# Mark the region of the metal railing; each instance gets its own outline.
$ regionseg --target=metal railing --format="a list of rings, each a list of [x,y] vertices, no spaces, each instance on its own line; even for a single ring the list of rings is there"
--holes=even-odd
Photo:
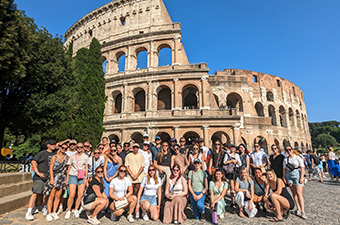
[[[12,161],[0,161],[0,173],[18,172],[30,172],[31,170],[31,166],[30,162],[26,162]]]

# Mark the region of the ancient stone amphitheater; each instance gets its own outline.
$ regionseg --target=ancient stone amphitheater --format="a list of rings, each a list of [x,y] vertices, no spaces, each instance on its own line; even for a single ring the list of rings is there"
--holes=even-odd
[[[225,142],[238,144],[244,143],[251,149],[254,142],[258,143],[267,151],[274,142],[281,147],[289,144],[298,149],[305,150],[311,148],[311,142],[305,105],[302,91],[293,83],[281,77],[252,71],[236,69],[226,69],[215,74],[210,74],[206,63],[194,64],[189,63],[181,38],[181,23],[173,23],[162,0],[115,0],[90,12],[75,23],[64,35],[66,48],[72,40],[74,44],[74,55],[80,48],[88,47],[93,37],[97,38],[101,44],[103,59],[106,69],[106,93],[108,97],[104,119],[104,135],[121,142],[133,139],[138,142],[142,142],[142,134],[148,133],[152,141],[157,134],[167,140],[171,137],[202,137],[205,141],[205,145],[210,147],[213,140],[219,139]],[[160,57],[168,58],[170,62],[160,65]],[[141,56],[146,58],[144,67],[139,65]]]

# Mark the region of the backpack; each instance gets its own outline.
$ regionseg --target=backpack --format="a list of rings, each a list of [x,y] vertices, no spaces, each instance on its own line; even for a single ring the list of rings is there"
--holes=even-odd
[[[320,160],[316,155],[312,155],[314,156],[312,157],[314,161],[315,166],[316,165],[319,165],[320,164]]]

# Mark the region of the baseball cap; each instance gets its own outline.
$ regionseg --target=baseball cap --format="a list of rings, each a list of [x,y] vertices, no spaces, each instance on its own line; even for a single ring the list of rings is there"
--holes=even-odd
[[[146,141],[145,142],[144,140],[143,145],[150,145],[150,142]]]
[[[71,144],[77,144],[77,141],[74,139],[73,139],[68,143]]]
[[[161,140],[161,139],[158,135],[157,137],[156,135],[155,140]]]
[[[132,145],[132,149],[134,147],[138,147],[139,149],[139,145],[140,144],[136,143]]]
[[[177,139],[175,138],[171,138],[171,142],[177,142]]]
[[[116,140],[114,139],[113,138],[110,142],[111,145],[112,143],[116,144]]]
[[[200,158],[196,158],[194,161],[194,163],[197,162],[201,163],[201,159]]]
[[[144,134],[143,137],[143,138],[146,137],[148,138],[150,136],[148,134]]]
[[[237,147],[233,144],[230,144],[229,148],[233,148],[232,147],[236,148]]]

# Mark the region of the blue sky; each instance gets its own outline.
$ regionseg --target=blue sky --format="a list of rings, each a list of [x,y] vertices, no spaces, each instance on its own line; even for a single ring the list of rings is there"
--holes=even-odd
[[[229,68],[246,69],[276,75],[291,81],[300,87],[304,93],[309,122],[315,122],[331,120],[340,120],[340,102],[338,93],[340,82],[340,0],[242,0],[164,0],[166,6],[173,21],[182,23],[182,38],[190,63],[207,62],[211,74]],[[61,35],[80,18],[89,12],[111,1],[108,0],[61,0],[57,1],[35,0],[15,0],[19,9],[25,10],[27,15],[34,18],[38,26],[44,26],[53,34]]]

